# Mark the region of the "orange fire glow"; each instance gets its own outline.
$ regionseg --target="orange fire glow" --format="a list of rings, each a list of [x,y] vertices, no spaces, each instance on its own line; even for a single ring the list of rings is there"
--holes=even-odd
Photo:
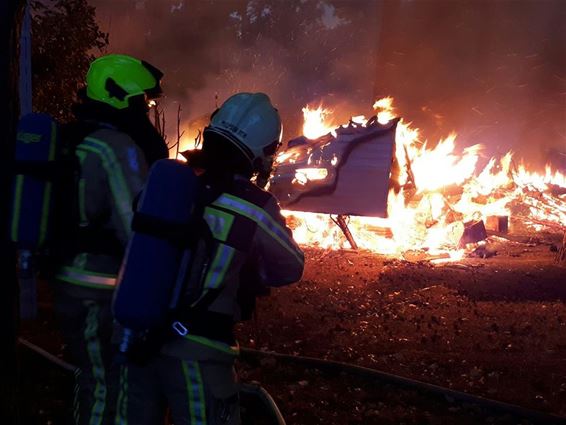
[[[468,221],[486,220],[490,216],[506,216],[520,220],[526,225],[539,229],[543,227],[562,226],[566,223],[566,196],[552,194],[552,187],[566,188],[566,175],[547,167],[544,173],[528,171],[524,165],[514,165],[512,151],[500,158],[492,158],[483,169],[478,168],[482,146],[477,145],[458,150],[455,133],[431,146],[421,140],[418,129],[411,128],[410,124],[401,120],[397,126],[395,158],[401,170],[397,183],[402,188],[396,193],[391,189],[388,199],[388,218],[350,217],[349,229],[360,248],[391,255],[401,255],[410,251],[419,251],[444,257],[443,262],[462,258],[470,247],[458,245]],[[291,211],[284,211],[289,224],[294,230],[294,235],[298,243],[332,249],[348,247],[348,243],[340,230],[328,215]],[[303,107],[304,120],[303,135],[309,139],[316,139],[329,133],[336,137],[330,111],[321,106],[315,109]],[[379,122],[385,124],[394,118],[393,99],[389,97],[375,101],[374,108]],[[317,168],[296,170],[296,179],[325,179],[327,174]],[[276,162],[293,162],[292,155],[282,152]],[[352,117],[352,122],[363,126],[367,121],[364,116]]]
[[[334,131],[335,127],[330,119],[332,111],[326,109],[321,106],[315,109],[311,109],[308,105],[302,109],[304,118],[303,133],[306,138],[311,139],[316,139]]]

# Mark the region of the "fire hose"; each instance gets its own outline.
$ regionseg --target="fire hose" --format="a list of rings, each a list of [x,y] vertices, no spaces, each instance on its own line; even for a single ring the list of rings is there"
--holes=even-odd
[[[264,351],[240,347],[240,355],[244,360],[271,357],[284,362],[313,368],[335,374],[344,373],[375,381],[383,382],[404,388],[444,397],[445,400],[471,404],[491,410],[529,420],[536,424],[546,425],[561,424],[566,425],[566,418],[526,408],[516,405],[482,397],[436,385],[392,374],[385,372],[348,363],[303,356],[291,355],[268,351]]]
[[[254,397],[261,402],[262,406],[268,411],[273,424],[276,425],[287,425],[282,414],[274,400],[266,390],[258,384],[254,383],[249,384],[240,384],[240,395],[246,396],[245,395]],[[74,374],[78,369],[77,367],[59,358],[40,347],[23,338],[19,338],[18,343],[65,371]]]
[[[266,408],[270,411],[272,418],[277,425],[287,425],[279,409],[274,400],[271,396],[264,388],[257,384],[240,384],[240,395],[245,394],[253,395],[259,399]]]
[[[345,373],[362,378],[391,384],[396,386],[442,397],[449,402],[454,401],[471,404],[490,410],[529,420],[536,424],[549,425],[566,425],[566,418],[550,414],[508,403],[490,399],[397,375],[348,363],[310,357],[285,354],[269,351],[264,351],[240,347],[240,355],[242,359],[246,360],[270,357],[289,363],[313,368],[334,374]],[[275,402],[266,390],[256,384],[243,384],[240,391],[245,394],[256,396],[270,412],[274,422],[278,425],[285,425],[285,421]],[[19,343],[52,363],[69,372],[74,372],[77,368],[23,338],[19,338]]]

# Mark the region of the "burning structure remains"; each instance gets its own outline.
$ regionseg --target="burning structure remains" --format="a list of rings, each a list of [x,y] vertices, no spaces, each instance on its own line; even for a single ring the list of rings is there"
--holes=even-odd
[[[510,226],[521,226],[538,230],[545,228],[563,231],[566,220],[566,175],[547,166],[544,173],[531,172],[521,163],[515,162],[512,151],[500,158],[492,158],[480,169],[483,146],[475,145],[457,152],[454,134],[432,146],[421,139],[419,132],[402,119],[395,118],[392,98],[384,98],[373,104],[376,115],[367,120],[364,116],[353,117],[347,125],[332,126],[330,111],[321,107],[303,109],[304,119],[303,136],[290,141],[277,158],[275,171],[270,182],[270,189],[280,200],[297,239],[302,244],[330,248],[341,248],[350,245],[385,254],[402,255],[410,251],[419,251],[436,256],[442,261],[461,258],[487,237],[486,226],[493,231],[505,234]]]
[[[334,131],[310,141],[305,135],[289,142],[287,150],[278,157],[279,166],[271,180],[270,191],[274,193],[285,208],[296,210],[330,214],[387,217],[387,198],[389,190],[389,178],[392,162],[397,119],[382,125],[377,120],[376,116],[363,123],[351,120],[349,124],[338,128]],[[368,190],[364,190],[363,197],[359,192],[360,182],[369,182]]]

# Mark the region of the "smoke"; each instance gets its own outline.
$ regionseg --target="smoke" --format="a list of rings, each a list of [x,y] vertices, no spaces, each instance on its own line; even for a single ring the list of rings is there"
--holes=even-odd
[[[184,127],[208,114],[227,97],[238,91],[265,91],[282,113],[286,140],[298,134],[302,120],[301,109],[306,103],[317,106],[322,102],[336,111],[336,122],[346,121],[349,115],[370,114],[374,98],[393,95],[400,112],[422,130],[431,142],[453,131],[458,132],[461,146],[482,143],[486,145],[486,156],[512,149],[529,158],[541,157],[548,147],[566,148],[566,4],[563,0],[501,2],[471,1],[285,0],[90,0],[96,7],[101,26],[110,33],[110,51],[137,55],[160,67],[166,74],[164,85],[167,95],[165,102],[169,127],[176,123],[176,104],[182,104]]]
[[[533,163],[544,159],[546,150],[551,147],[566,149],[566,1],[535,1],[423,1],[385,2],[383,11],[384,15],[377,73],[379,79],[377,95],[392,94],[398,101],[399,106],[432,141],[452,131],[457,131],[460,145],[485,144],[485,155],[501,154],[510,149]]]
[[[167,94],[166,104],[169,111],[167,121],[172,124],[177,101],[182,105],[185,122],[190,122],[214,110],[215,106],[237,91],[262,91],[268,93],[282,114],[287,138],[296,136],[302,123],[301,108],[308,103],[317,104],[323,101],[343,113],[344,120],[349,113],[362,107],[368,110],[373,102],[376,63],[379,11],[376,2],[326,1],[299,0],[295,1],[237,0],[231,1],[208,0],[111,1],[97,0],[92,2],[97,8],[98,17],[104,29],[110,32],[110,51],[128,53],[142,57],[162,69],[166,74],[164,88]]]

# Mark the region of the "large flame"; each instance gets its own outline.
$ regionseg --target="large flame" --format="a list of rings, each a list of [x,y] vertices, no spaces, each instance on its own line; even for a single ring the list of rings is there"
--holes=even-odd
[[[304,136],[309,139],[316,139],[331,132],[335,129],[330,118],[333,111],[323,108],[322,105],[315,109],[311,109],[308,105],[302,109],[304,118],[303,133]]]
[[[467,247],[459,245],[466,223],[486,219],[491,216],[507,216],[539,229],[543,227],[562,226],[566,223],[566,197],[552,194],[552,187],[566,188],[566,175],[547,167],[544,173],[531,172],[522,164],[515,166],[512,151],[498,159],[493,157],[482,170],[478,168],[482,146],[475,145],[459,151],[456,146],[456,134],[452,134],[432,147],[421,141],[418,129],[411,128],[410,124],[401,120],[397,125],[395,158],[400,167],[396,182],[401,189],[396,194],[392,189],[388,198],[388,218],[351,217],[348,226],[359,247],[381,253],[398,255],[408,251],[418,250],[445,256],[448,260],[462,258]],[[347,247],[348,243],[331,216],[306,212],[284,211],[285,215],[299,243],[333,249]],[[303,135],[310,140],[330,133],[334,136],[331,111],[320,106],[315,109],[308,107],[303,108],[304,120]],[[379,122],[385,124],[396,116],[392,97],[375,101],[374,108]],[[296,182],[308,179],[324,179],[327,175],[318,168],[296,170]],[[350,120],[357,125],[365,125],[367,121],[364,116],[356,116]],[[277,162],[293,161],[292,155],[281,153]]]

